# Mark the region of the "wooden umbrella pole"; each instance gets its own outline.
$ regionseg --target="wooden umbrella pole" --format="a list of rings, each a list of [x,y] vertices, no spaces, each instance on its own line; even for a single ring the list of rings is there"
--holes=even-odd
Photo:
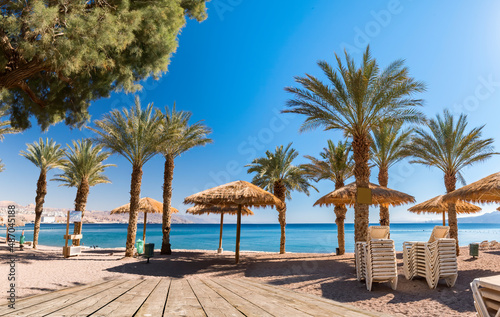
[[[147,216],[147,212],[145,212],[144,215],[144,219],[143,234],[143,241],[145,244],[146,234],[146,230]]]
[[[443,210],[443,215],[442,213],[443,219],[443,226],[446,226],[446,221],[445,216],[446,212],[447,211]]]
[[[219,244],[218,253],[222,253],[223,252],[222,245],[223,226],[223,218],[224,214],[225,213],[221,212],[220,229],[220,233]]]
[[[237,265],[239,262],[239,258],[240,240],[241,220],[241,215],[242,205],[240,204],[238,205],[237,220],[237,224],[236,243],[235,262]]]

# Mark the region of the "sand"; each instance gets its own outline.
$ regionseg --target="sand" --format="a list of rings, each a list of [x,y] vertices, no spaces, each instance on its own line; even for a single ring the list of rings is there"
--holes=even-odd
[[[289,253],[282,255],[270,253],[242,252],[240,265],[235,265],[232,252],[225,251],[223,255],[218,255],[215,251],[177,250],[170,256],[156,255],[147,265],[145,259],[123,258],[124,249],[99,249],[85,251],[81,256],[65,259],[61,255],[61,248],[55,248],[40,246],[39,250],[27,249],[13,253],[16,260],[17,296],[19,298],[56,290],[65,287],[89,283],[96,280],[121,277],[134,278],[182,277],[187,278],[207,277],[222,278],[243,277],[321,296],[369,310],[389,313],[398,316],[474,316],[475,312],[469,283],[475,278],[500,274],[500,250],[492,250],[482,251],[478,259],[469,258],[467,248],[462,248],[462,255],[458,258],[459,276],[455,286],[449,289],[442,280],[436,290],[429,289],[424,279],[409,281],[403,276],[402,254],[398,253],[399,282],[397,290],[393,291],[388,284],[375,284],[371,292],[367,291],[364,283],[356,280],[353,254],[344,255]],[[7,280],[11,254],[4,243],[0,243],[0,279]],[[0,286],[0,294],[7,294],[6,283],[2,282]],[[6,298],[0,298],[0,302],[4,302]]]

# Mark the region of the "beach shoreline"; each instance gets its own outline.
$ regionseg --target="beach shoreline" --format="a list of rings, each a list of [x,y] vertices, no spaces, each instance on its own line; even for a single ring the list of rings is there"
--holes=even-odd
[[[395,292],[386,284],[375,284],[372,292],[368,292],[364,283],[356,280],[353,253],[340,256],[322,253],[288,253],[281,255],[274,252],[241,252],[241,264],[234,264],[234,252],[225,250],[223,254],[217,254],[216,250],[174,250],[171,256],[160,255],[158,249],[148,265],[144,258],[124,258],[124,248],[104,248],[88,249],[79,256],[66,259],[62,256],[62,248],[40,245],[36,251],[29,247],[22,251],[8,252],[6,244],[0,242],[0,261],[5,264],[11,256],[16,258],[18,281],[16,292],[19,298],[35,295],[77,285],[86,284],[99,280],[119,278],[135,279],[168,277],[179,278],[246,278],[320,296],[369,310],[383,312],[395,315],[416,316],[475,316],[475,311],[469,285],[474,278],[499,274],[500,270],[500,250],[482,251],[478,259],[473,260],[468,254],[468,248],[461,248],[461,254],[458,258],[459,276],[456,285],[449,289],[442,280],[436,290],[429,289],[424,279],[406,280],[403,273],[401,252],[397,253],[399,280],[398,287]],[[0,278],[8,274],[6,264],[0,267]],[[6,292],[2,283],[0,289],[1,295]]]

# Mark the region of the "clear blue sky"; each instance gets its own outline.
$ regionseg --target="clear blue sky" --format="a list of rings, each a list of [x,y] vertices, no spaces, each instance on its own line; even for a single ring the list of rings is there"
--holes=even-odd
[[[294,85],[293,76],[309,73],[321,75],[315,61],[323,59],[334,63],[333,54],[347,48],[359,62],[363,48],[369,43],[373,54],[383,67],[395,59],[403,58],[415,78],[427,83],[428,91],[422,95],[426,102],[424,112],[431,117],[449,107],[457,114],[463,112],[469,116],[470,127],[486,124],[483,136],[496,138],[495,149],[500,150],[498,127],[500,96],[500,38],[499,3],[494,0],[458,4],[454,1],[314,1],[212,0],[208,5],[208,19],[201,23],[190,20],[180,36],[180,47],[173,57],[168,74],[158,81],[147,81],[140,96],[144,105],[151,102],[162,108],[175,102],[178,108],[191,111],[195,120],[204,120],[213,130],[214,144],[195,149],[177,159],[174,178],[173,206],[184,212],[183,198],[200,190],[233,180],[251,180],[243,166],[267,150],[292,141],[300,156],[296,163],[306,162],[301,155],[318,155],[329,138],[336,140],[341,137],[341,133],[317,131],[301,134],[297,132],[304,118],[298,115],[280,114],[289,95],[283,91],[284,86]],[[0,174],[0,200],[12,200],[24,205],[34,201],[38,169],[17,153],[40,136],[53,138],[64,145],[74,139],[93,136],[88,130],[71,130],[62,123],[42,134],[36,126],[22,134],[7,136],[0,146],[0,157],[6,165],[6,171]],[[445,192],[441,171],[401,162],[390,170],[389,187],[414,195],[419,202]],[[131,165],[124,159],[114,155],[109,161],[118,165],[107,172],[113,184],[99,185],[91,189],[87,207],[91,210],[108,210],[129,201]],[[295,192],[288,203],[287,222],[334,222],[333,208],[311,207],[316,200],[333,189],[333,183],[324,181],[317,184],[320,193],[313,192],[310,197]],[[163,159],[160,155],[145,165],[141,195],[161,200],[163,167]],[[50,181],[45,206],[72,209],[76,189],[61,187]],[[92,120],[113,109],[133,104],[133,95],[115,94],[110,98],[93,103],[90,109]],[[465,179],[470,182],[499,171],[500,156],[487,162],[464,170]],[[413,215],[406,211],[409,205],[391,209],[391,221],[396,222],[426,220],[430,217]],[[256,216],[244,220],[248,222],[277,223],[277,212],[273,209],[256,209]],[[378,222],[378,208],[371,208],[370,221]],[[346,221],[352,222],[354,212],[350,208]],[[372,181],[376,182],[377,169],[372,169]],[[482,208],[488,212],[497,207],[493,205]]]

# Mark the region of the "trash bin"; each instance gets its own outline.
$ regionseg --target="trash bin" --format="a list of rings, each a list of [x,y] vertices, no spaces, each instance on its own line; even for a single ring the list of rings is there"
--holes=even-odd
[[[143,254],[144,252],[144,241],[143,241],[140,239],[138,239],[135,245],[138,254]]]
[[[469,246],[469,255],[475,257],[473,258],[478,257],[479,253],[479,243],[470,243]]]
[[[147,259],[147,263],[149,263],[149,259],[154,256],[154,243],[146,243],[144,246],[144,255]]]

